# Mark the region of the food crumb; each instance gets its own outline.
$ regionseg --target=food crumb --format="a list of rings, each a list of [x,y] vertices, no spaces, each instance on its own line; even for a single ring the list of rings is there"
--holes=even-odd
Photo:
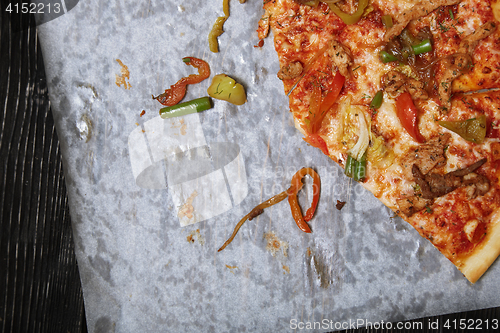
[[[337,200],[336,208],[339,210],[341,210],[344,206],[346,203],[346,202],[341,201]]]
[[[307,253],[308,258],[309,257],[312,255],[312,251],[309,246],[307,249],[306,255]]]
[[[142,110],[141,114],[140,112],[140,116],[141,118],[144,114],[145,116],[146,111],[145,113],[145,110]]]
[[[284,265],[283,264],[283,268],[285,271],[283,274],[287,273],[290,274],[290,268],[288,266]]]
[[[231,266],[226,264],[226,266],[225,264],[226,268],[228,268],[232,274],[236,273],[234,271],[234,269],[238,269],[238,267],[236,266]]]
[[[264,234],[264,238],[267,240],[267,244],[266,249],[268,251],[274,256],[281,250],[284,256],[287,257],[288,246],[289,246],[287,242],[279,240],[274,233],[275,232],[271,232]]]
[[[121,73],[122,74],[118,75],[115,74],[116,78],[115,82],[117,86],[121,87],[122,83],[125,89],[130,89],[131,87],[130,83],[126,81],[131,79],[130,78],[130,73],[127,66],[123,64],[121,60],[120,59],[116,59],[116,61],[120,64],[121,68]]]
[[[196,239],[200,245],[204,245],[205,241],[203,237],[200,233],[200,230],[198,229],[191,231],[189,235],[187,237],[187,241],[190,243],[194,243]]]

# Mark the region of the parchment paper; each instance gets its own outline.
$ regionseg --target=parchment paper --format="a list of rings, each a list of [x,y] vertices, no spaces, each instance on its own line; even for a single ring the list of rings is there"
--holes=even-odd
[[[38,27],[46,66],[51,103],[63,154],[77,257],[82,281],[89,332],[138,332],[183,331],[189,332],[288,331],[315,326],[314,331],[336,330],[354,321],[359,324],[389,322],[500,305],[500,266],[497,260],[476,285],[471,285],[452,264],[410,226],[397,217],[360,186],[344,177],[342,170],[318,150],[307,145],[293,125],[283,87],[276,75],[279,67],[271,36],[262,48],[254,47],[259,42],[255,31],[262,13],[262,1],[231,2],[231,14],[224,26],[225,33],[219,38],[220,53],[210,53],[206,36],[218,16],[222,16],[222,1],[167,0],[135,1],[81,0],[71,11]],[[248,101],[239,107],[215,99],[213,109],[179,118],[163,120],[158,117],[159,103],[151,99],[184,76],[197,72],[180,60],[187,55],[204,59],[211,65],[211,77],[223,72],[245,85]],[[286,200],[243,226],[234,241],[224,251],[216,253],[240,219],[256,205],[287,188],[293,174],[304,165],[315,168],[322,178],[321,198],[316,216],[310,223],[313,233],[305,234],[295,226]],[[212,78],[189,87],[185,101],[204,96]],[[305,207],[311,199],[310,185],[298,197]],[[337,200],[348,202],[340,212],[335,207]]]

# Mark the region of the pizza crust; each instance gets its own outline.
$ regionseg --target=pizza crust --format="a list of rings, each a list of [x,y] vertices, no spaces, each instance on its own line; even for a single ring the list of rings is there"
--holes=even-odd
[[[489,232],[482,241],[480,246],[476,248],[472,254],[460,263],[457,267],[471,283],[475,283],[486,271],[493,263],[500,254],[500,209],[497,209],[495,213],[492,214],[489,224]]]

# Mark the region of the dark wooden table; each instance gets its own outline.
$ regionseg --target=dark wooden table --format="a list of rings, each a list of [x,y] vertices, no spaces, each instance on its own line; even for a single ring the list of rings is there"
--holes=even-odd
[[[13,31],[10,21],[2,11],[0,26],[0,125],[0,188],[0,332],[87,332],[82,291],[76,259],[60,150],[49,101],[43,59],[36,31],[34,27],[18,32]],[[467,323],[483,323],[481,332],[496,331],[483,325],[487,321],[500,320],[500,308],[487,309],[420,319],[402,323],[414,329],[347,329],[342,332],[423,332],[460,331],[453,329],[447,330],[443,325],[447,321],[452,324],[465,319]],[[438,330],[429,328],[430,324],[439,320]]]

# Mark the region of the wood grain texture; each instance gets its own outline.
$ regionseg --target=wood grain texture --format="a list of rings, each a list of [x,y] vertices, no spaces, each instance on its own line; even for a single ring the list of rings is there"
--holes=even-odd
[[[9,17],[2,12],[0,24],[0,149],[1,153],[0,170],[0,332],[86,332],[82,291],[74,249],[70,217],[59,146],[50,107],[42,55],[35,29],[31,28],[18,32],[13,31]],[[33,20],[29,15],[22,19]]]

